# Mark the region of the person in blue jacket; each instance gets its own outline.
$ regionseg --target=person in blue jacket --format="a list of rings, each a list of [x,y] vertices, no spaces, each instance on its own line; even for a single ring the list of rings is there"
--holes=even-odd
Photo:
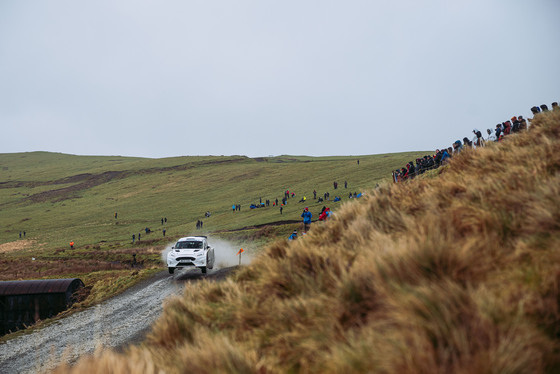
[[[306,231],[309,229],[311,222],[312,215],[307,206],[305,208],[301,216],[302,217],[303,217],[304,232],[308,232]]]
[[[293,240],[297,239],[297,230],[294,230],[292,234],[290,236],[288,240]]]

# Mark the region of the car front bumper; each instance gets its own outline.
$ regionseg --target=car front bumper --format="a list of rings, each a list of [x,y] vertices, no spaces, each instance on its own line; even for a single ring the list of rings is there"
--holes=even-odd
[[[182,267],[187,267],[191,266],[198,267],[206,267],[206,256],[204,252],[192,253],[170,252],[167,257],[167,266],[175,268]]]

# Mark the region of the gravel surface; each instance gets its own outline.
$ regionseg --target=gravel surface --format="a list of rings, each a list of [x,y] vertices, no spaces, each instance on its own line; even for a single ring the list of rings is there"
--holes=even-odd
[[[163,300],[171,296],[180,294],[186,282],[207,279],[221,280],[235,268],[229,267],[208,272],[204,277],[198,269],[179,271],[174,275],[169,275],[166,271],[129,289],[122,294],[91,308],[71,315],[32,333],[12,339],[0,345],[0,374],[20,373],[36,373],[52,370],[62,359],[70,363],[75,362],[81,355],[93,353],[98,346],[107,347],[122,351],[127,345],[141,342],[153,323],[161,313]]]

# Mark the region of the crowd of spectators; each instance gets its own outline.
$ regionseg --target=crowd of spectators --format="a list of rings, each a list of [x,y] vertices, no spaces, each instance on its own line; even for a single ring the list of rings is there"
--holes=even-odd
[[[528,130],[531,119],[526,120],[523,116],[519,115],[496,125],[494,129],[486,129],[486,139],[480,130],[475,127],[472,131],[474,135],[471,139],[464,137],[463,140],[456,140],[451,147],[437,149],[433,155],[426,155],[421,158],[417,158],[415,163],[412,161],[408,162],[404,168],[394,170],[392,174],[394,183],[413,178],[425,172],[439,167],[446,164],[453,156],[467,148],[475,149],[480,147],[484,147],[488,142],[500,142],[506,136],[515,133]],[[533,117],[549,110],[547,105],[543,104],[539,106],[533,106],[531,110]],[[557,102],[552,102],[552,111],[560,110]]]

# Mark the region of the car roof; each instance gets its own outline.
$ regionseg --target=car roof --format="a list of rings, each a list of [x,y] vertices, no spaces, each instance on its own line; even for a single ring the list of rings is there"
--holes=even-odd
[[[190,236],[188,237],[184,237],[177,240],[179,241],[203,241],[207,239],[206,237],[200,236]]]

